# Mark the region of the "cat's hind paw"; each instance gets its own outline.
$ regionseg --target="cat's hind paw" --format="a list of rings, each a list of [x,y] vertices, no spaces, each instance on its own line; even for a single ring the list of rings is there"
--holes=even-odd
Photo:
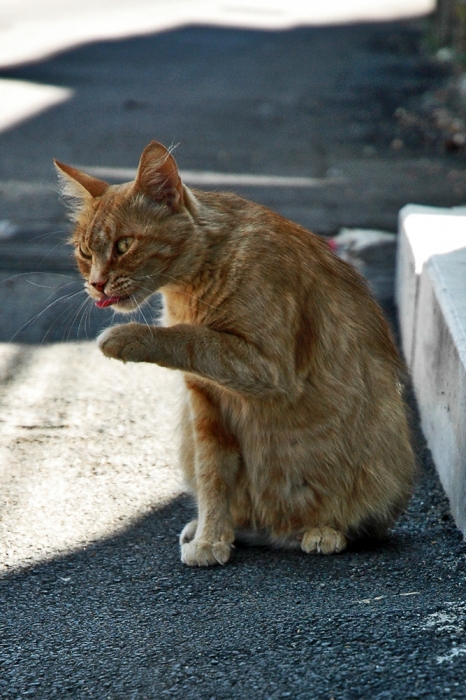
[[[305,532],[301,541],[301,549],[306,553],[329,554],[339,553],[345,549],[347,545],[347,541],[343,533],[330,527],[325,526],[321,528],[313,528]]]
[[[182,562],[189,566],[209,566],[218,564],[222,565],[227,563],[230,557],[232,546],[223,542],[218,542],[212,543],[200,540],[193,539],[192,541],[181,544],[181,558]]]

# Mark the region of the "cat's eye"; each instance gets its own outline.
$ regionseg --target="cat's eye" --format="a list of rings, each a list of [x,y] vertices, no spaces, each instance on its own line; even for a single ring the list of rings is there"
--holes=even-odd
[[[88,259],[92,258],[92,251],[85,245],[80,243],[79,248],[79,252],[84,258]]]
[[[134,238],[130,237],[126,237],[121,239],[120,239],[116,242],[115,246],[115,250],[117,254],[118,255],[122,255],[128,251],[132,244],[134,240]]]

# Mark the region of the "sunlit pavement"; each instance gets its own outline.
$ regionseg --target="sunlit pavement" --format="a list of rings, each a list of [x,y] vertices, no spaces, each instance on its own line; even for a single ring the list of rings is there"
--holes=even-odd
[[[375,2],[368,0],[334,0],[326,3],[298,0],[284,3],[280,0],[239,0],[231,4],[218,0],[138,0],[130,3],[126,0],[90,2],[86,0],[62,2],[55,0],[39,3],[32,0],[1,0],[0,5],[0,69],[46,58],[60,51],[94,41],[129,37],[170,30],[192,24],[255,29],[283,29],[301,26],[366,21],[392,20],[426,14],[433,10],[434,0],[393,0],[389,2]],[[11,126],[69,97],[69,90],[22,81],[0,80],[0,130]]]
[[[284,29],[297,26],[333,24],[366,21],[386,21],[425,15],[434,9],[434,0],[328,0],[324,3],[313,0],[290,0],[285,3],[280,0],[236,0],[232,3],[221,0],[136,0],[114,0],[110,3],[106,0],[69,0],[65,3],[53,0],[38,3],[33,0],[2,0],[0,7],[2,22],[0,29],[0,66],[11,66],[25,61],[41,59],[54,53],[90,41],[120,38],[167,30],[192,24],[258,29]]]

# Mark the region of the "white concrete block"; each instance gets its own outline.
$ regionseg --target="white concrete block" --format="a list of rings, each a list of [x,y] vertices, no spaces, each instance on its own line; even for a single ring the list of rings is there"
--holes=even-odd
[[[413,382],[421,417],[421,424],[444,488],[449,498],[453,515],[459,528],[466,534],[466,246],[462,249],[442,255],[434,255],[424,265],[420,281],[412,369]],[[461,221],[466,229],[466,216]]]
[[[448,253],[466,246],[466,207],[460,207],[445,209],[409,204],[400,211],[395,288],[395,298],[398,308],[403,351],[408,367],[412,369],[415,341],[417,307],[419,291],[419,280],[424,264],[432,255]]]

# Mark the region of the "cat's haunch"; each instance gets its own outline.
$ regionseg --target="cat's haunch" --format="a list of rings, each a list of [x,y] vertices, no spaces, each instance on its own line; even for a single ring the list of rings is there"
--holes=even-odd
[[[180,537],[182,561],[193,567],[227,563],[235,538],[326,554],[343,551],[348,541],[362,535],[381,536],[392,526],[411,494],[415,469],[400,381],[403,368],[383,315],[359,274],[331,251],[323,240],[264,207],[231,194],[189,190],[182,182],[173,156],[164,146],[154,141],[143,151],[135,181],[113,186],[56,161],[65,194],[71,197],[76,259],[89,294],[99,307],[113,306],[119,312],[133,311],[158,290],[164,295],[165,314],[162,328],[133,323],[109,327],[98,340],[104,355],[128,362],[148,362],[183,371],[185,387],[180,460],[187,486],[196,498],[199,517],[185,527]]]

